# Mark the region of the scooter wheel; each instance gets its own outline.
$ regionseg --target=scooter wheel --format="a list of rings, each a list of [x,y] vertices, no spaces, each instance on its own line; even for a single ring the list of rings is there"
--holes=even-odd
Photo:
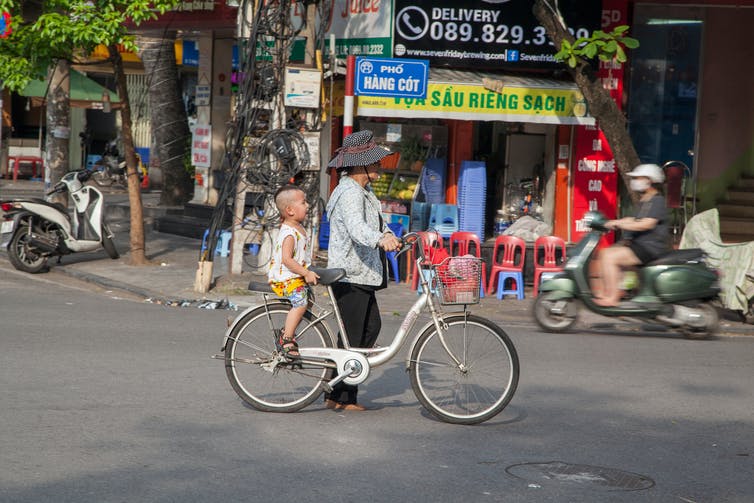
[[[48,271],[47,262],[47,257],[28,242],[28,224],[24,224],[19,226],[11,239],[8,249],[8,257],[12,265],[17,269],[28,273],[35,274]]]
[[[102,239],[102,244],[104,249],[109,257],[114,260],[120,257],[119,253],[115,247],[111,237],[112,234],[109,228],[104,224],[102,230],[103,234]]]
[[[574,325],[577,320],[577,312],[576,300],[572,298],[568,299],[551,299],[552,295],[548,293],[543,293],[536,297],[533,307],[533,312],[535,319],[541,328],[549,332],[554,332],[558,333],[567,331]]]
[[[682,331],[685,338],[693,340],[699,340],[708,339],[716,333],[719,327],[719,316],[715,307],[709,304],[701,304],[696,308],[701,311],[705,322],[704,328],[694,328],[696,329],[687,328]]]

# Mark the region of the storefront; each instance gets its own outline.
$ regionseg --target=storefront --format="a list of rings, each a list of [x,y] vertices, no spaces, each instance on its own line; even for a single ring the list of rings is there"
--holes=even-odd
[[[426,99],[358,96],[356,115],[361,118],[359,127],[373,129],[377,140],[401,154],[402,159],[386,167],[385,175],[376,190],[387,202],[385,213],[411,215],[412,201],[425,202],[428,198],[427,183],[440,176],[443,188],[442,201],[428,201],[458,204],[458,176],[464,161],[482,161],[486,168],[485,193],[478,196],[484,199],[483,238],[495,237],[495,219],[502,215],[508,225],[526,214],[555,227],[557,218],[567,219],[569,214],[558,215],[555,202],[569,194],[558,194],[558,167],[570,169],[574,127],[593,127],[594,119],[588,115],[583,97],[574,84],[553,79],[515,76],[501,74],[432,69]],[[424,160],[424,171],[415,161]],[[406,183],[392,183],[393,178]],[[435,189],[431,197],[437,198]]]
[[[493,7],[483,2],[401,0],[393,3],[393,57],[428,60],[430,70],[426,98],[356,96],[356,127],[373,129],[377,140],[403,154],[403,161],[391,161],[396,167],[386,166],[385,175],[377,188],[384,201],[383,210],[389,218],[416,228],[411,218],[416,203],[427,201],[426,181],[441,177],[443,203],[465,205],[458,182],[465,161],[482,162],[486,174],[482,202],[480,237],[489,240],[505,226],[527,215],[550,226],[548,232],[573,242],[584,232],[581,218],[588,209],[599,209],[610,218],[616,216],[618,174],[612,155],[575,83],[568,81],[529,5],[511,3]],[[626,22],[626,0],[563,1],[559,7],[578,36]],[[616,78],[618,69],[604,69],[606,82]],[[423,171],[413,160],[418,156],[425,160]],[[438,197],[436,186],[431,197]]]

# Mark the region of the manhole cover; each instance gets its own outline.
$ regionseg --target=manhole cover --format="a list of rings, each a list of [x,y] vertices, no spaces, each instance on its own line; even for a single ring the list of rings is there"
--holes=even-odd
[[[509,466],[505,471],[512,476],[536,483],[560,483],[609,491],[632,491],[648,489],[654,486],[654,481],[646,476],[613,468],[567,463],[559,461],[540,463],[523,463]]]

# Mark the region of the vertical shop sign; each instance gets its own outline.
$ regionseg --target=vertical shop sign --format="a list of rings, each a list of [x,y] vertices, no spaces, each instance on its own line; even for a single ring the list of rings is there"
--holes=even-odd
[[[207,85],[197,85],[195,88],[195,105],[200,106],[209,106],[211,101],[211,86]]]
[[[584,214],[589,211],[599,211],[610,219],[615,219],[617,211],[618,168],[611,150],[602,131],[597,126],[576,126],[575,131],[574,152],[572,169],[573,175],[573,195],[571,241],[578,241],[587,230],[583,220]],[[598,74],[608,92],[620,108],[623,89],[623,68],[621,64],[610,62],[601,62]],[[608,32],[618,25],[627,24],[627,0],[603,0],[602,29]],[[608,243],[613,241],[615,235],[607,234]]]
[[[202,167],[207,168],[211,166],[211,125],[204,125],[198,124],[193,128],[192,135],[192,144],[191,148],[192,164],[196,167]]]
[[[613,155],[603,133],[595,126],[577,126],[574,161],[573,227],[571,231],[571,239],[575,241],[579,240],[582,234],[589,231],[583,220],[584,214],[589,211],[599,211],[610,219],[615,218],[617,202],[617,169]]]

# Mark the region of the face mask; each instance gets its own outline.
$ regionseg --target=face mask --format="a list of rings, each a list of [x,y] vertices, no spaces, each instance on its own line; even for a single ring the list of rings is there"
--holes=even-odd
[[[648,180],[642,179],[630,179],[630,189],[636,192],[644,192],[650,188],[651,184]]]

